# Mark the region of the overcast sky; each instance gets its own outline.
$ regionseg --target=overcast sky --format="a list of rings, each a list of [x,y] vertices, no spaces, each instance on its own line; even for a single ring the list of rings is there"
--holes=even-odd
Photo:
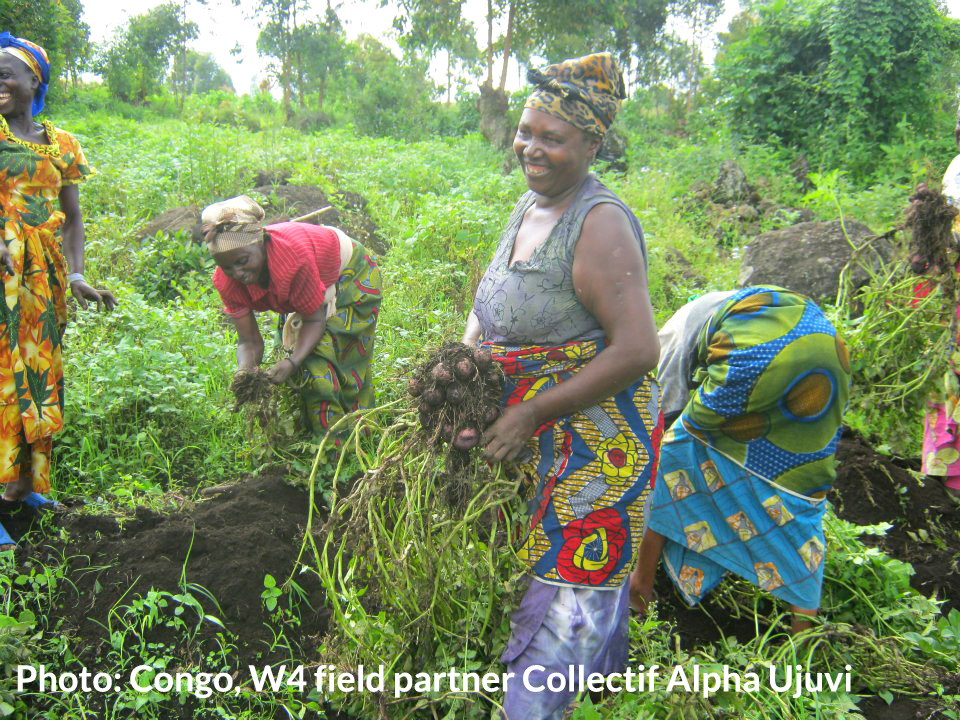
[[[206,6],[190,1],[187,13],[189,19],[198,25],[201,36],[192,44],[196,49],[212,53],[220,65],[230,74],[237,92],[245,93],[264,76],[265,63],[255,51],[260,20],[252,13],[257,0],[240,0],[239,8],[230,0],[207,0]],[[337,11],[348,36],[354,38],[364,33],[380,38],[395,48],[397,43],[389,41],[396,9],[392,2],[381,8],[379,0],[344,0]],[[112,0],[86,0],[84,18],[91,29],[91,40],[101,42],[111,37],[117,27],[122,26],[130,16],[140,14],[159,4],[165,0],[125,0],[122,4]],[[483,36],[481,42],[485,42],[484,18],[488,0],[467,0],[467,14]],[[723,31],[738,9],[738,0],[727,0],[725,12],[716,28]],[[511,63],[508,79],[508,88],[519,88],[519,77],[515,63]],[[945,0],[951,17],[960,17],[960,0]],[[433,75],[437,82],[443,82],[442,60],[438,60]],[[325,0],[314,0],[314,17],[326,6]],[[242,49],[236,57],[229,52],[237,45]]]

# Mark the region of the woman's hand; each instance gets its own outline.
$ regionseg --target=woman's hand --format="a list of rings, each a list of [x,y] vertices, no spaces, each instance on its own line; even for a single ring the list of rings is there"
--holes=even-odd
[[[489,428],[484,433],[484,456],[493,461],[508,462],[516,459],[527,442],[533,435],[539,426],[535,413],[529,401],[508,407],[500,418]]]
[[[101,308],[101,303],[108,311],[112,311],[117,304],[115,299],[110,291],[103,289],[96,289],[91,286],[82,280],[76,280],[70,284],[72,294],[82,309],[87,309],[89,302],[95,302],[99,311]]]
[[[15,274],[15,271],[11,255],[9,249],[4,242],[0,242],[0,272],[5,273]]]
[[[284,358],[267,371],[267,375],[270,381],[275,384],[282,384],[288,380],[298,368],[294,361],[289,358]]]

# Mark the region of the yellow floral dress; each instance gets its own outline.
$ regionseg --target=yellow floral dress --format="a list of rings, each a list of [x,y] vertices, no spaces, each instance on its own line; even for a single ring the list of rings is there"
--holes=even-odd
[[[29,143],[13,136],[5,119],[0,115],[0,210],[4,241],[10,253],[15,271],[13,275],[3,269],[4,302],[0,303],[0,484],[16,481],[21,474],[33,476],[33,491],[43,493],[50,490],[50,459],[53,435],[63,428],[63,370],[61,354],[61,337],[66,324],[66,262],[60,247],[60,231],[65,215],[54,207],[63,186],[80,182],[93,174],[76,139],[47,121],[43,125],[50,144]]]

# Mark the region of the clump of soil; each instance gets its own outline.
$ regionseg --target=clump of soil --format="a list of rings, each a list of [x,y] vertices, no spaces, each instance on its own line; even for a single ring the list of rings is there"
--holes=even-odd
[[[448,343],[421,365],[407,384],[411,396],[419,399],[419,417],[422,431],[434,446],[450,442],[453,450],[466,453],[480,442],[481,431],[496,421],[500,414],[500,401],[503,379],[502,372],[487,349],[473,350],[460,343]]]
[[[958,215],[958,209],[950,204],[945,195],[921,183],[916,189],[906,213],[906,225],[910,229],[912,240],[911,251],[914,256],[913,265],[916,272],[932,271],[945,276],[952,276],[953,263],[950,258],[954,257],[956,249],[951,230],[954,218]]]
[[[858,706],[858,710],[866,720],[946,720],[951,717],[942,712],[948,708],[937,701],[912,698],[898,698],[888,704],[885,699],[878,697],[867,697]]]
[[[46,550],[68,557],[70,584],[65,585],[56,617],[64,617],[67,628],[82,638],[85,651],[95,655],[111,642],[104,628],[112,608],[119,603],[125,605],[152,588],[176,594],[181,592],[181,578],[210,592],[219,604],[219,609],[199,591],[191,593],[236,636],[239,654],[245,663],[266,660],[273,633],[263,625],[269,620],[261,599],[265,575],[270,574],[281,584],[291,573],[301,545],[309,504],[307,491],[289,485],[279,476],[252,477],[221,488],[209,499],[167,516],[140,508],[134,519],[120,526],[115,517],[68,514],[58,518],[69,536],[65,547]],[[307,605],[301,605],[300,627],[296,634],[304,651],[311,651],[327,628],[328,614],[323,605],[323,594],[313,574],[298,574],[293,578],[306,594]],[[206,633],[215,634],[216,626],[207,625]]]
[[[923,594],[937,593],[948,601],[944,607],[945,611],[960,602],[960,506],[952,500],[940,481],[932,478],[918,478],[893,459],[876,453],[862,438],[851,434],[841,439],[837,452],[838,474],[830,497],[840,518],[862,525],[890,522],[894,526],[882,537],[865,537],[864,542],[876,544],[888,554],[913,566],[915,573],[911,578],[911,585]]]
[[[172,237],[179,232],[192,234],[199,230],[201,210],[198,206],[192,205],[172,208],[157,216],[138,233],[138,239],[144,241],[155,236],[158,232]]]
[[[438,448],[450,443],[446,458],[448,500],[453,504],[458,504],[470,496],[470,485],[464,470],[468,467],[470,450],[479,445],[483,431],[499,418],[503,379],[502,371],[488,350],[470,348],[460,343],[448,343],[418,367],[408,382],[408,393],[420,402],[418,406],[421,432],[431,446]]]
[[[278,403],[274,388],[265,371],[259,368],[246,370],[241,370],[236,373],[231,384],[230,389],[236,399],[235,410],[239,410],[246,405],[251,406],[251,413],[263,429],[276,419],[278,412]]]

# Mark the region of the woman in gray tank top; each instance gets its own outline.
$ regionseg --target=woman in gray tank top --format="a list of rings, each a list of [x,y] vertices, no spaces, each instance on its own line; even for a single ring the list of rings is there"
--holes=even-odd
[[[646,256],[640,223],[622,201],[588,171],[624,94],[622,76],[611,55],[604,53],[566,61],[527,76],[537,87],[526,103],[513,145],[529,189],[515,207],[490,265],[480,283],[462,342],[487,346],[507,376],[502,417],[484,433],[485,454],[493,461],[513,461],[536,484],[531,501],[530,535],[519,552],[533,575],[528,591],[511,620],[512,636],[502,659],[512,673],[529,681],[508,684],[503,703],[503,715],[511,720],[560,718],[577,690],[539,691],[544,676],[569,670],[559,659],[582,666],[584,674],[621,672],[627,662],[627,578],[641,537],[643,505],[658,451],[661,429],[657,385],[648,374],[657,364],[659,348],[646,280]]]

